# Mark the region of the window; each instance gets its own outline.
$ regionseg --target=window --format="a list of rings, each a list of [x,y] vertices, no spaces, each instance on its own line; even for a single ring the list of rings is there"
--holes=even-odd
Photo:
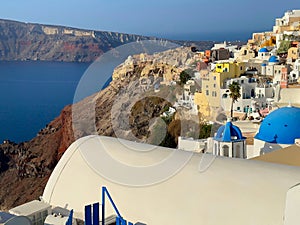
[[[216,76],[214,76],[213,79],[216,80]]]
[[[240,107],[237,107],[237,111],[240,111]]]
[[[241,65],[240,70],[243,70],[243,67]]]
[[[229,157],[229,147],[226,145],[225,145],[222,147],[223,151],[223,156],[228,157]]]
[[[206,90],[206,94],[208,97],[209,93],[209,90]]]
[[[244,82],[244,80],[241,80],[241,84],[245,83]]]
[[[228,96],[226,93],[222,95],[222,98],[227,98]]]
[[[216,84],[213,84],[213,87],[216,88]]]

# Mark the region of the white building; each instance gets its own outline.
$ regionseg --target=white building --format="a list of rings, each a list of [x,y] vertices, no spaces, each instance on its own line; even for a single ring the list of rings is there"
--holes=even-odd
[[[205,139],[196,139],[183,137],[179,136],[178,139],[178,149],[185,150],[185,151],[200,152],[204,152],[206,149],[207,140]]]
[[[275,22],[275,26],[273,27],[273,31],[275,34],[277,30],[275,30],[279,28],[277,27],[284,26],[289,26],[291,23],[291,19],[294,18],[300,17],[300,10],[291,10],[286,12],[285,12],[284,16],[281,18],[276,18]]]
[[[194,80],[188,80],[184,85],[183,92],[182,94],[177,96],[177,101],[174,105],[175,108],[179,107],[183,107],[189,109],[191,113],[192,114],[196,115],[198,114],[198,110],[197,106],[194,101],[194,95],[196,88],[195,84],[196,85]]]
[[[261,75],[274,76],[275,71],[274,67],[279,64],[279,60],[278,57],[274,56],[270,56],[272,57],[269,57],[268,62],[266,66],[266,74],[263,74]]]
[[[260,84],[255,87],[255,98],[261,99],[265,99],[267,101],[266,97],[267,98],[274,98],[275,91],[274,90],[273,86],[270,84]]]
[[[269,59],[271,55],[269,51],[266,47],[261,48],[258,52],[258,56],[257,58],[261,60],[267,60]]]
[[[250,106],[250,111],[255,110],[254,103],[252,99],[251,98],[255,97],[255,94],[256,80],[251,78],[241,77],[242,78],[237,78],[231,79],[226,81],[225,86],[225,88],[220,90],[221,100],[221,105],[224,110],[225,111],[229,112],[231,109],[231,103],[232,99],[230,98],[230,94],[229,85],[233,83],[231,82],[236,82],[240,85],[240,89],[241,97],[238,101],[234,103],[234,109],[232,110],[239,112],[248,112]]]
[[[231,102],[232,100],[229,95],[230,93],[229,86],[232,82],[236,82],[240,85],[240,89],[241,97],[235,102],[233,106],[233,110],[237,112],[251,113],[259,109],[267,107],[268,103],[267,98],[274,98],[274,88],[269,84],[265,84],[257,85],[256,79],[252,78],[243,77],[231,79],[226,81],[225,88],[220,90],[221,96],[221,105],[224,110],[228,112],[231,110]]]
[[[47,203],[42,201],[35,200],[30,202],[29,202],[11,209],[9,210],[9,214],[10,213],[17,216],[25,216],[29,218],[34,225],[43,225],[46,218],[50,213],[51,215],[51,205]]]
[[[236,50],[238,47],[237,45],[229,45],[231,44],[227,45],[229,44],[225,41],[223,43],[219,43],[215,44],[214,45],[211,49],[212,50],[223,49],[221,48],[227,49],[231,52]]]
[[[289,83],[294,83],[298,81],[300,77],[300,59],[297,59],[294,63],[294,67],[292,71],[290,72],[289,76],[288,80],[289,78]]]
[[[74,215],[82,217],[85,205],[100,201],[101,197],[100,186],[106,186],[123,217],[131,221],[140,221],[146,224],[197,224],[218,225],[222,224],[239,225],[264,225],[268,224],[277,225],[294,225],[300,221],[299,208],[299,188],[292,188],[300,182],[300,168],[273,164],[257,161],[214,157],[210,154],[200,154],[137,143],[108,137],[88,136],[74,142],[65,153],[52,173],[43,194],[43,199],[52,205],[65,206],[69,209],[74,208]],[[105,209],[107,216],[115,214],[113,208],[109,207]]]
[[[54,207],[52,210],[52,206],[44,201],[32,200],[34,201],[29,202],[13,208],[9,210],[10,214],[15,216],[12,221],[16,220],[19,223],[3,223],[6,225],[27,225],[26,219],[31,222],[27,224],[29,225],[77,225],[77,221],[73,218],[73,214],[65,208],[59,207]],[[19,222],[21,221],[25,221],[24,223]]]
[[[273,26],[273,33],[277,34],[276,35],[276,45],[278,49],[284,37],[284,34],[293,34],[293,32],[298,31],[299,31],[300,21],[300,10],[291,10],[286,12],[282,18],[276,18],[275,22],[275,26]]]
[[[212,139],[214,140],[213,147],[213,154],[215,155],[234,158],[243,158],[241,159],[247,158],[246,145],[246,138],[242,136],[241,130],[236,126],[234,125],[229,121],[227,123],[219,128],[214,138]]]

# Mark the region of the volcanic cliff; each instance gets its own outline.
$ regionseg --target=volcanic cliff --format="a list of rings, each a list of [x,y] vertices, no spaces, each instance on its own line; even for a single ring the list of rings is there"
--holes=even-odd
[[[144,40],[161,40],[158,38],[131,34],[127,34],[115,32],[88,30],[62,26],[47,25],[31,23],[26,23],[0,19],[0,60],[10,61],[19,60],[23,61],[28,60],[54,61],[75,62],[92,62],[104,53],[118,46],[133,42]],[[208,49],[216,42],[210,41],[200,41],[196,42],[184,41],[173,41],[180,45],[189,45],[196,43],[199,49]]]
[[[156,39],[156,38],[130,34],[126,34],[114,32],[97,31],[80,29],[60,26],[46,25],[29,23],[25,23],[7,20],[0,20],[0,60],[33,60],[54,61],[77,62],[89,62],[93,61],[105,52],[111,49],[124,44],[140,40]]]

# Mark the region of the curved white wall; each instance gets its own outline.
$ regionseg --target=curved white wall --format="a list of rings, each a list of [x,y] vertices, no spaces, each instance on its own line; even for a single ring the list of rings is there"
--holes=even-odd
[[[277,225],[283,225],[286,194],[289,188],[300,181],[300,168],[279,165],[255,161],[223,158],[216,158],[205,172],[199,172],[199,164],[203,155],[199,154],[193,154],[187,164],[177,174],[163,182],[142,187],[135,187],[116,183],[104,178],[99,171],[102,165],[94,163],[100,161],[101,151],[108,149],[111,157],[117,159],[125,164],[139,166],[143,164],[152,165],[156,162],[160,162],[175,151],[157,146],[151,151],[140,152],[133,149],[148,149],[149,145],[139,144],[107,137],[89,136],[77,141],[70,146],[53,172],[44,191],[43,198],[52,205],[74,209],[76,216],[83,216],[84,205],[101,201],[101,186],[106,186],[114,199],[122,215],[127,219],[133,222],[139,221],[148,224],[196,224],[217,225],[221,224],[240,225],[264,225],[268,224]],[[107,216],[115,213],[109,206]],[[182,152],[178,156],[186,158],[186,153]],[[131,176],[124,171],[122,177]],[[111,172],[117,169],[111,166]],[[152,174],[144,174],[147,178]]]

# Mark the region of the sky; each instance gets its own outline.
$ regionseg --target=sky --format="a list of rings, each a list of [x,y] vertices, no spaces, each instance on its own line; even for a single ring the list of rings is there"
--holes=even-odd
[[[285,11],[293,9],[300,9],[299,2],[294,0],[290,1],[258,0],[246,1],[242,0],[148,0],[51,0],[11,0],[7,1],[2,1],[0,7],[0,18],[28,22],[68,26],[88,29],[121,32],[181,40],[225,40],[250,39],[252,32],[271,30],[274,24],[275,18],[282,17]]]

